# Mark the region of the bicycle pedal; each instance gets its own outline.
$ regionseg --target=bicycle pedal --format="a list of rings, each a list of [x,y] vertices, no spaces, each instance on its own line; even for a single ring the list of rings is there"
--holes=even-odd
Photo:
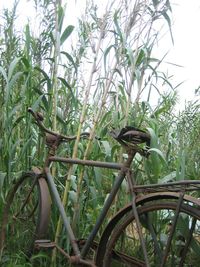
[[[44,240],[46,239],[42,240],[43,239],[39,240],[35,240],[35,244],[36,248],[54,248],[55,247],[55,243],[53,242],[50,241],[52,240]]]

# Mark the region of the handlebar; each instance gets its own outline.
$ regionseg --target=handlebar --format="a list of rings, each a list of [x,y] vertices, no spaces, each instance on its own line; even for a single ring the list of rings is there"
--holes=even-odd
[[[61,141],[71,141],[76,139],[77,138],[76,134],[75,136],[66,136],[59,133],[53,131],[45,127],[43,123],[42,124],[43,119],[43,115],[42,114],[38,112],[35,112],[31,109],[33,108],[28,108],[28,113],[29,111],[34,118],[38,126],[43,132],[48,133],[54,136],[59,137]],[[81,132],[81,137],[88,137],[89,135],[89,133],[87,132],[83,132],[82,134]]]

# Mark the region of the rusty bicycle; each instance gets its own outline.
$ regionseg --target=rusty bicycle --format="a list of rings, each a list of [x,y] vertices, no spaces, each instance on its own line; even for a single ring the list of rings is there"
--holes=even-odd
[[[22,250],[29,257],[35,252],[43,248],[55,248],[66,257],[66,262],[73,265],[107,267],[112,266],[134,266],[138,267],[173,266],[198,267],[200,260],[200,201],[197,196],[200,185],[200,180],[185,180],[160,184],[148,184],[142,185],[136,184],[131,166],[132,162],[137,152],[147,158],[149,154],[148,149],[150,142],[150,135],[144,131],[131,127],[126,127],[118,131],[114,129],[111,134],[125,149],[128,156],[124,163],[114,163],[79,159],[57,156],[56,151],[61,143],[73,141],[77,136],[65,136],[47,129],[43,124],[41,115],[29,108],[29,111],[33,116],[37,124],[46,135],[46,143],[49,149],[42,169],[36,168],[22,175],[13,186],[7,197],[5,206],[3,210],[0,232],[0,251],[17,249]],[[74,164],[118,170],[118,174],[113,185],[112,189],[88,238],[80,241],[76,238],[67,216],[51,173],[51,167],[54,162],[65,164]],[[58,208],[68,237],[70,241],[72,253],[68,253],[56,243],[48,240],[47,231],[50,219],[51,202]],[[95,238],[109,210],[124,179],[126,179],[131,197],[131,202],[121,209],[113,216],[105,227],[100,239],[97,244]],[[91,248],[94,252],[93,258],[87,256]],[[147,148],[141,148],[139,143],[146,143]],[[81,137],[86,137],[89,133],[82,133]],[[14,238],[9,238],[17,233],[20,234]]]

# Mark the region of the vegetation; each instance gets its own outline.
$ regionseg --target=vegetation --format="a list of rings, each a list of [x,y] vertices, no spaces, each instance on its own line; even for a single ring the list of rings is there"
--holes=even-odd
[[[127,125],[148,129],[152,137],[152,146],[154,150],[148,160],[137,158],[134,163],[136,178],[140,183],[176,180],[187,178],[198,179],[200,173],[199,150],[198,144],[200,123],[199,102],[189,103],[181,113],[174,111],[178,100],[176,89],[178,85],[173,85],[170,78],[159,69],[165,57],[160,59],[153,57],[153,50],[159,41],[161,24],[166,25],[171,35],[171,6],[169,0],[121,0],[109,1],[103,10],[93,1],[88,1],[84,12],[75,25],[65,25],[65,11],[69,8],[57,0],[34,0],[33,3],[37,17],[38,32],[34,32],[31,22],[27,23],[22,32],[18,32],[16,25],[18,1],[14,3],[12,10],[3,10],[0,45],[1,54],[0,65],[0,103],[1,107],[0,122],[0,151],[1,155],[0,168],[0,214],[5,201],[5,197],[14,182],[23,171],[30,170],[32,166],[40,166],[45,152],[43,138],[27,112],[28,106],[44,114],[46,126],[67,135],[78,134],[74,143],[61,147],[59,155],[110,161],[122,160],[124,155],[122,150],[109,136],[109,130]],[[58,187],[63,197],[63,202],[79,237],[86,236],[101,209],[115,175],[113,171],[97,169],[87,169],[55,165],[54,171]],[[52,237],[68,246],[68,241],[62,231],[62,225],[54,210],[52,221]],[[1,256],[5,266],[30,266],[21,255]],[[114,204],[113,213],[127,200],[125,184],[120,195]],[[90,131],[89,140],[80,141],[80,134],[84,131]],[[156,105],[151,106],[151,98],[158,99]],[[93,139],[95,135],[100,137],[100,140]],[[48,256],[42,254],[36,259]]]

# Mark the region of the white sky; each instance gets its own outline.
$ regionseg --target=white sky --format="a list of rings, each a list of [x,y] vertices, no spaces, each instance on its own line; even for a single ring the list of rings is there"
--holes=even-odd
[[[183,107],[185,100],[191,100],[194,96],[194,90],[199,87],[200,83],[200,35],[198,31],[200,24],[200,0],[171,0],[174,22],[172,29],[174,40],[174,44],[173,46],[169,34],[167,34],[161,41],[159,45],[158,52],[154,52],[156,57],[160,58],[168,51],[170,52],[165,60],[166,61],[183,66],[182,68],[174,67],[168,64],[163,66],[165,72],[168,69],[169,74],[174,74],[174,82],[177,84],[183,81],[186,81],[179,87],[180,103],[180,107]],[[18,7],[18,15],[20,18],[20,23],[24,24],[26,22],[26,18],[32,12],[32,1],[20,0]],[[74,16],[67,16],[67,24],[75,24],[75,14],[81,1],[67,0],[68,9]],[[14,1],[12,0],[0,0],[0,11],[4,5],[4,7],[11,7]],[[75,12],[71,12],[71,9],[75,9]]]
[[[168,67],[169,73],[174,74],[174,80],[178,82],[186,81],[179,87],[179,92],[181,99],[181,105],[183,105],[185,100],[189,100],[193,98],[195,89],[199,87],[200,83],[200,65],[199,67],[200,59],[200,35],[198,31],[200,24],[200,0],[172,0],[172,8],[173,12],[174,22],[172,29],[174,40],[174,47],[171,43],[169,35],[163,39],[160,44],[163,48],[168,47],[170,50],[166,60],[167,61],[183,66],[183,68],[174,67],[170,65]]]

